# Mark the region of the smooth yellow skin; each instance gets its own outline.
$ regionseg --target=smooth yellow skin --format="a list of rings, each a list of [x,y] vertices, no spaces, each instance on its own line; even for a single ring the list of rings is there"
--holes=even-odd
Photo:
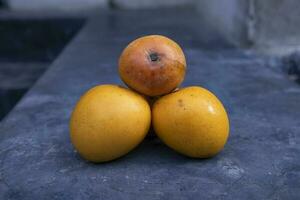
[[[229,122],[227,114],[222,104],[214,94],[203,88],[194,86],[192,87],[188,87],[167,95],[161,98],[153,104],[152,117],[152,122],[156,133],[161,140],[167,145],[176,151],[187,156],[197,158],[207,158],[213,156],[222,150],[227,140],[229,133]]]
[[[150,108],[146,100],[138,94],[128,89],[113,85],[100,85],[91,89],[82,96],[75,107],[70,120],[70,134],[72,143],[82,157],[93,162],[104,162],[113,160],[126,154],[137,146],[145,137],[149,129],[151,121],[151,113]]]

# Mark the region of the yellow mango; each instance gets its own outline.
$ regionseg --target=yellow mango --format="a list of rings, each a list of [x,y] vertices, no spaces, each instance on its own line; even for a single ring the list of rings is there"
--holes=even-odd
[[[150,108],[146,100],[138,94],[128,89],[113,85],[100,85],[91,89],[82,96],[75,107],[71,116],[70,123],[70,134],[72,143],[81,156],[86,159],[93,162],[101,162],[110,161],[120,157],[126,154],[136,147],[145,137],[149,129],[151,121],[151,113]]]
[[[195,86],[181,89],[177,91],[162,97],[154,103],[152,110],[152,122],[156,133],[163,142],[171,148],[180,153],[190,157],[199,158],[207,158],[215,155],[222,150],[227,140],[229,133],[229,120],[225,109],[222,104],[214,94],[203,88]]]

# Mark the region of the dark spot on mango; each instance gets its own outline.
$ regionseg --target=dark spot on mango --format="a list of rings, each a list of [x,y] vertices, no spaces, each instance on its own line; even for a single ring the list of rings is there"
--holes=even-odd
[[[179,107],[183,107],[184,105],[182,99],[179,99],[178,102]]]

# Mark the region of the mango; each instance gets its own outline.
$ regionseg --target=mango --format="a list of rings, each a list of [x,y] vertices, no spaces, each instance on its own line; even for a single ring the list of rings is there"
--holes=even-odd
[[[113,85],[100,85],[91,89],[82,96],[73,110],[70,121],[70,135],[72,143],[82,157],[93,162],[104,162],[113,160],[126,154],[135,148],[145,137],[149,129],[151,121],[151,110],[146,100],[138,94],[128,89]]]
[[[195,86],[184,88],[162,97],[154,103],[152,110],[152,121],[154,129],[159,138],[168,146],[178,152],[184,155],[195,158],[207,158],[215,155],[222,150],[229,136],[229,121],[226,110],[219,99],[211,92],[203,88]]]

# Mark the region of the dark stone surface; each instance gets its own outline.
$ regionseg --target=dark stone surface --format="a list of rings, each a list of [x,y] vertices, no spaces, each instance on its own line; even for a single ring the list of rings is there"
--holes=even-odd
[[[41,75],[46,70],[50,63],[46,62],[34,62],[36,63],[28,62],[0,62],[0,121],[15,105]]]
[[[236,50],[218,50],[210,51],[201,49],[202,45],[194,31],[193,12],[177,12],[157,11],[157,13],[143,11],[139,12],[103,14],[92,19],[44,75],[1,124],[0,131],[0,199],[210,199],[300,199],[300,193],[300,105],[300,86],[288,79],[287,75],[268,66],[269,60],[246,51]],[[224,150],[216,157],[204,160],[190,159],[182,156],[169,149],[157,139],[146,140],[136,149],[121,159],[105,164],[92,164],[82,160],[72,147],[69,137],[68,122],[71,111],[78,98],[88,89],[98,84],[109,83],[121,84],[117,71],[117,59],[123,48],[127,43],[138,36],[151,33],[162,34],[169,36],[179,42],[185,51],[188,63],[187,77],[183,85],[200,85],[213,91],[223,102],[228,111],[231,124],[230,138]]]
[[[300,51],[296,51],[291,54],[287,56],[283,57],[282,61],[283,63],[283,70],[288,74],[290,79],[295,81],[299,83],[300,85]]]
[[[84,19],[67,17],[63,18],[52,17],[44,18],[26,18],[22,15],[17,18],[9,16],[5,18],[0,17],[0,99],[0,121],[9,112],[25,93],[43,73],[55,58],[61,52],[63,48],[72,38],[84,23]]]
[[[58,19],[60,18],[52,19],[21,19],[0,19],[0,61],[36,61],[49,62],[53,60],[62,50],[66,43],[68,43],[73,36],[83,24],[84,20],[82,19]]]

